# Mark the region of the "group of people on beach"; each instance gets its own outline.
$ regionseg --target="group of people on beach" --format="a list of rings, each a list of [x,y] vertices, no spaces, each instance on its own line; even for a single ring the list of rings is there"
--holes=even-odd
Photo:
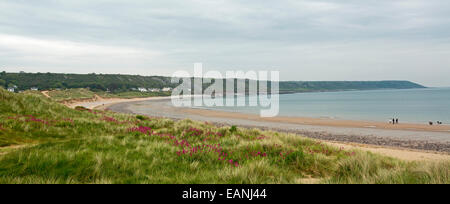
[[[394,118],[388,122],[391,124],[399,124],[399,119],[398,118]],[[437,125],[441,125],[444,123],[440,121],[437,121],[436,123]],[[429,124],[430,125],[434,125],[434,122],[430,121]]]
[[[441,121],[437,121],[436,124],[441,125],[443,124]],[[429,125],[433,125],[434,123],[430,121],[429,124]]]
[[[392,124],[399,124],[399,119],[398,118],[394,118],[389,122]]]

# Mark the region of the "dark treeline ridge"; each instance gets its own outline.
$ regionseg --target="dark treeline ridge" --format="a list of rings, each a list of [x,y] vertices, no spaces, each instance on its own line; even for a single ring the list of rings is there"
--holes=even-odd
[[[146,88],[155,88],[174,87],[177,85],[170,83],[170,77],[149,76],[127,75],[85,74],[68,74],[46,73],[12,73],[0,72],[0,86],[7,88],[16,85],[18,90],[27,90],[34,87],[40,90],[60,89],[83,88],[88,88],[93,91],[106,91],[108,90],[116,92],[124,92],[129,91],[133,88],[143,87]]]
[[[280,82],[280,92],[300,92],[323,91],[335,91],[358,90],[365,90],[388,89],[406,89],[423,88],[427,88],[419,84],[408,81],[313,81],[309,82],[305,81],[288,81],[286,82]]]
[[[12,73],[0,72],[0,86],[5,88],[17,86],[16,91],[27,90],[34,88],[41,90],[83,88],[88,88],[93,91],[125,92],[139,87],[148,88],[160,88],[168,87],[173,88],[179,85],[171,83],[171,77],[155,76],[123,75],[115,74],[70,74],[48,73]],[[365,90],[386,89],[401,89],[424,88],[424,86],[408,81],[283,81],[279,83],[280,93],[314,92],[323,91]]]

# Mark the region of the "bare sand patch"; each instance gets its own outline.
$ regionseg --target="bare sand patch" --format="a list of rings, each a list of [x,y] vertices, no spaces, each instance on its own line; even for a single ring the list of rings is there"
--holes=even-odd
[[[353,149],[367,151],[378,154],[395,158],[407,161],[441,161],[450,160],[450,155],[445,153],[441,153],[421,151],[417,150],[404,149],[389,147],[383,147],[379,146],[362,144],[352,143],[343,143],[337,142],[321,141],[324,143],[339,148],[343,148],[349,150]]]
[[[49,96],[49,91],[44,91],[40,92],[46,97],[48,98],[52,98]]]
[[[83,106],[90,109],[96,109],[103,110],[107,108],[112,105],[120,103],[136,102],[140,101],[159,100],[168,99],[171,97],[157,97],[137,98],[128,99],[114,98],[102,98],[98,96],[93,100],[85,101],[75,101],[71,103],[66,104],[69,108],[74,108],[78,106]]]

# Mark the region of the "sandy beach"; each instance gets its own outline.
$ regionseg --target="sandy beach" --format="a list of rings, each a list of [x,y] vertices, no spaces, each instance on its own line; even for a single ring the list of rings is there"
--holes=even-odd
[[[450,159],[450,127],[446,125],[440,126],[429,126],[422,124],[401,124],[395,125],[378,122],[360,121],[337,120],[317,118],[300,118],[287,117],[261,118],[257,115],[201,109],[183,108],[177,108],[170,105],[170,97],[152,97],[150,98],[124,99],[105,99],[93,102],[82,102],[70,104],[71,107],[82,106],[93,109],[107,109],[117,112],[146,115],[160,117],[165,117],[175,119],[189,119],[214,123],[218,125],[236,125],[240,127],[255,128],[261,129],[294,133],[325,142],[331,145],[348,149],[364,150],[409,161],[428,160],[446,160]]]
[[[107,108],[112,105],[123,103],[136,102],[142,101],[161,100],[168,100],[171,98],[169,97],[157,97],[137,98],[128,99],[114,98],[106,98],[96,97],[96,99],[92,99],[86,100],[76,101],[65,104],[70,108],[74,108],[78,106],[82,106],[86,108],[103,110]]]

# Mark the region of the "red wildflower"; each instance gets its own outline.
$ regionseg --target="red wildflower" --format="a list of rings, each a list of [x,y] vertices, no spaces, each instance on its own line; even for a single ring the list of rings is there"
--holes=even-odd
[[[195,128],[190,127],[192,128],[190,128],[184,132],[190,136],[201,136],[203,133],[203,131]]]
[[[49,125],[49,122],[47,121],[36,118],[34,116],[30,115],[24,117],[26,117],[30,118],[25,120],[27,122],[32,122],[41,123],[47,125]]]
[[[141,126],[136,128],[131,128],[127,131],[132,132],[139,132],[145,134],[152,135],[152,128],[148,127]]]
[[[114,118],[106,116],[105,116],[101,119],[108,122],[117,123],[121,123],[119,121]]]

